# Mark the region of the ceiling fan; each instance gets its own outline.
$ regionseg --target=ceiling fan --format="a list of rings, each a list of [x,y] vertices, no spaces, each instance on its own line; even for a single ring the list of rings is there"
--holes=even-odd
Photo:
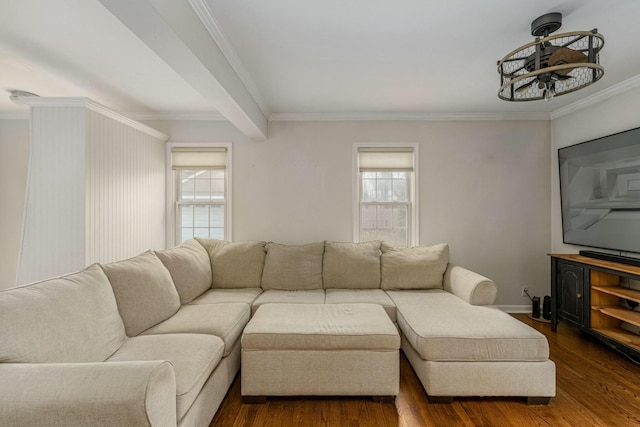
[[[508,101],[525,101],[541,99],[549,100],[555,96],[566,94],[587,86],[600,79],[604,73],[604,69],[599,63],[599,53],[604,44],[604,38],[595,30],[574,32],[555,35],[550,35],[562,26],[562,13],[554,12],[543,15],[531,23],[531,34],[536,37],[535,41],[514,50],[498,62],[498,71],[501,77],[501,87],[498,94],[499,98]]]

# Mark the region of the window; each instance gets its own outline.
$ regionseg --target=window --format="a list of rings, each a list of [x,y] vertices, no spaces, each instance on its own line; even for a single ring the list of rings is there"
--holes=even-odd
[[[187,147],[182,144],[172,144],[170,151],[172,181],[170,186],[172,191],[170,215],[175,225],[170,232],[174,244],[178,244],[186,240],[196,237],[226,240],[230,240],[229,167],[230,145],[222,146],[210,144],[202,146]]]
[[[417,209],[415,185],[417,172],[414,159],[417,145],[361,145],[357,144],[355,150],[357,181],[356,186],[357,214],[354,218],[354,241],[382,240],[397,246],[411,246],[417,244]]]

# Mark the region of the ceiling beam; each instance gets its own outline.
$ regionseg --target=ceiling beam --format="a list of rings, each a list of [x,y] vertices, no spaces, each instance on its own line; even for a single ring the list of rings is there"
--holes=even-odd
[[[251,139],[263,140],[267,138],[268,121],[251,95],[205,27],[187,0],[99,0],[107,9],[207,100],[230,122]]]

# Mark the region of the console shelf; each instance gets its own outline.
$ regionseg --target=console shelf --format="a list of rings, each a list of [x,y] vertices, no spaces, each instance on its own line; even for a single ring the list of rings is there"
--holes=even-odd
[[[591,309],[597,311],[605,315],[634,325],[640,327],[640,313],[629,309],[616,306],[595,306]]]
[[[634,266],[572,254],[551,254],[552,296],[552,330],[555,331],[559,320],[563,319],[578,326],[585,332],[590,334],[634,359],[640,362],[640,311],[629,308],[640,302],[640,290],[633,288],[639,288],[640,278],[640,267]]]
[[[603,329],[596,328],[594,331],[610,338],[634,349],[637,351],[640,351],[640,337],[637,335],[627,331],[619,329]]]
[[[631,300],[640,303],[640,291],[635,290],[620,286],[592,286],[591,289],[594,290],[622,298]]]

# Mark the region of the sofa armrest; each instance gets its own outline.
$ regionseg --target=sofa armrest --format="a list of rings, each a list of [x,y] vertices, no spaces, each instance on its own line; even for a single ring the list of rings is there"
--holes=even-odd
[[[70,363],[40,364],[0,363],[0,426],[46,425],[83,426],[104,426],[125,425],[148,426],[176,426],[176,394],[175,375],[172,364],[166,361],[141,361],[134,362]]]
[[[472,305],[490,305],[494,303],[497,295],[497,288],[494,282],[487,278],[469,270],[459,266],[449,263],[444,275],[443,286],[444,290],[452,293]]]

